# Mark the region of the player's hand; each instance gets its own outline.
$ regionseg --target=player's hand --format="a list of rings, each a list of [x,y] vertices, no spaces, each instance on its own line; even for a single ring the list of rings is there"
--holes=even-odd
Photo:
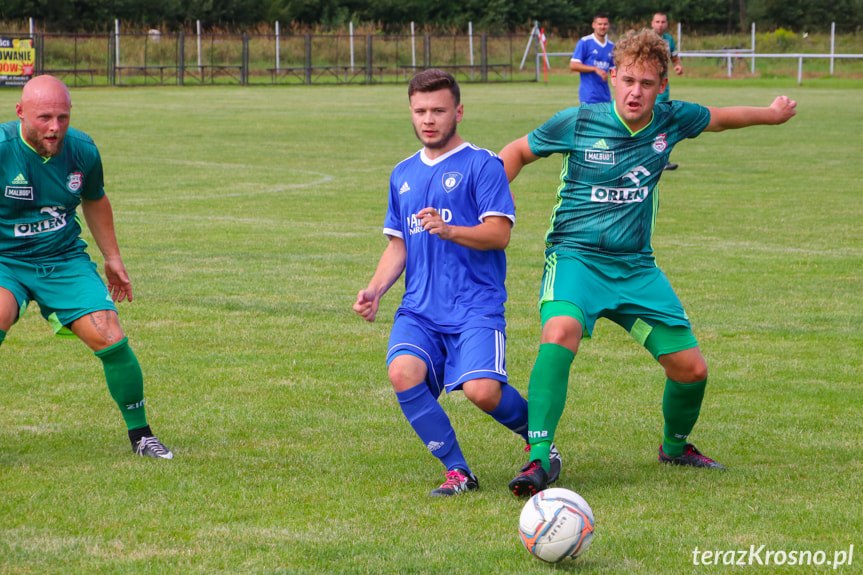
[[[379,298],[376,297],[374,290],[368,289],[363,289],[358,292],[357,299],[353,306],[353,310],[367,321],[374,322],[379,305]]]
[[[683,74],[683,70],[682,65],[678,64],[674,66],[674,70],[677,75],[681,75]]]
[[[603,82],[606,82],[608,79],[608,72],[605,70],[598,68],[596,68],[596,73],[599,75]]]
[[[435,209],[428,206],[417,213],[416,217],[420,222],[424,230],[428,231],[431,235],[437,235],[443,239],[447,240],[451,239],[451,229],[449,225],[443,221],[442,215]]]
[[[131,283],[127,272],[120,258],[111,258],[104,261],[104,269],[107,280],[107,286],[113,301],[118,303],[127,299],[130,303],[133,298]]]
[[[796,109],[797,102],[783,95],[776,98],[770,107],[775,112],[776,118],[775,124],[781,124],[786,122],[796,114]]]

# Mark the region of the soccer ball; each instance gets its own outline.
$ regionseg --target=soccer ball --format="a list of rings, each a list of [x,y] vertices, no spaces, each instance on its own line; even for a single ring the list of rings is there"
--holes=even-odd
[[[536,494],[526,503],[520,515],[519,526],[520,540],[528,551],[536,557],[546,562],[555,563],[568,558],[574,559],[587,550],[591,543],[594,533],[594,515],[588,503],[577,493],[563,488],[550,488]]]

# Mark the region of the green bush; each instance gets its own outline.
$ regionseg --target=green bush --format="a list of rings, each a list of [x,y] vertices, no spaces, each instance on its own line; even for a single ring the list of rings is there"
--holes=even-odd
[[[783,52],[788,51],[794,44],[796,40],[796,36],[793,32],[780,27],[772,35],[776,48]]]

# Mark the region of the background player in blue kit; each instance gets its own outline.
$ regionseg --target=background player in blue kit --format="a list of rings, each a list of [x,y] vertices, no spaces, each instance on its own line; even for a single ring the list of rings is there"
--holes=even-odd
[[[145,415],[142,371],[119,323],[115,302],[133,299],[132,287],[121,257],[115,234],[112,207],[104,191],[103,168],[98,150],[89,136],[70,127],[71,99],[68,89],[59,79],[44,74],[31,79],[24,87],[16,111],[20,120],[0,125],[0,184],[5,192],[0,196],[0,343],[31,301],[38,303],[42,314],[60,336],[78,336],[102,362],[108,388],[125,421],[132,447],[138,455],[167,459],[174,456],[152,433]],[[103,256],[107,288],[86,251],[76,210],[79,204],[95,241]]]
[[[610,24],[608,15],[604,13],[597,13],[592,22],[593,33],[583,37],[578,41],[573,53],[570,63],[570,70],[580,72],[579,99],[581,104],[585,104],[611,101],[611,95],[608,83],[608,73],[614,66],[613,49],[614,45],[607,37]]]
[[[658,207],[657,184],[674,145],[705,131],[714,132],[757,125],[778,125],[794,117],[796,102],[780,95],[769,107],[707,107],[679,101],[657,102],[657,97],[666,88],[669,48],[662,38],[649,29],[620,40],[615,47],[616,68],[610,75],[616,91],[614,103],[580,106],[563,110],[532,132],[506,146],[500,153],[511,182],[526,164],[557,153],[562,155],[562,165],[550,227],[546,236],[545,267],[540,295],[541,342],[529,383],[529,415],[530,459],[509,485],[516,495],[530,495],[547,487],[546,458],[566,401],[569,371],[582,339],[590,336],[597,319],[604,317],[623,327],[658,360],[666,375],[662,407],[665,424],[658,459],[664,463],[722,469],[721,465],[700,453],[687,439],[698,418],[707,382],[707,365],[699,349],[687,315],[664,273],[655,264],[651,242]]]
[[[404,415],[424,444],[446,466],[446,481],[429,495],[451,496],[480,487],[464,457],[449,419],[437,399],[443,391],[462,390],[470,401],[512,431],[527,439],[527,401],[507,382],[504,315],[506,263],[505,252],[515,218],[515,209],[501,159],[491,152],[468,144],[456,132],[463,115],[458,84],[452,75],[434,68],[413,76],[408,90],[413,127],[424,148],[396,166],[390,177],[389,203],[383,229],[390,240],[366,289],[360,290],[352,308],[366,320],[374,322],[381,298],[405,271],[405,294],[395,317],[387,353],[388,375]],[[552,446],[549,455],[549,483],[560,473],[560,457]]]

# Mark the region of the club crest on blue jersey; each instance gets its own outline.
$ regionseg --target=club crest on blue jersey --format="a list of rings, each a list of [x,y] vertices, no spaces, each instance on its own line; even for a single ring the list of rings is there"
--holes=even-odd
[[[80,172],[74,172],[69,174],[67,181],[67,187],[70,191],[75,192],[79,191],[82,186],[83,182],[83,174]]]
[[[462,174],[455,172],[447,172],[443,174],[442,180],[442,184],[445,191],[449,193],[455,189],[461,182],[463,178]]]

